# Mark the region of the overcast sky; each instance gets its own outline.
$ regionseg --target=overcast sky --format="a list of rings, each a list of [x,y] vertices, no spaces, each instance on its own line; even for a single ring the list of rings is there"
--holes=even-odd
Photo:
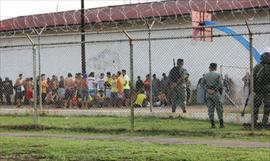
[[[50,12],[63,11],[75,9],[80,9],[81,4],[81,0],[0,0],[0,18],[1,20],[5,19],[19,16]],[[144,2],[157,1],[161,1],[159,0],[85,0],[85,8],[92,8],[104,6],[114,5],[133,3]]]

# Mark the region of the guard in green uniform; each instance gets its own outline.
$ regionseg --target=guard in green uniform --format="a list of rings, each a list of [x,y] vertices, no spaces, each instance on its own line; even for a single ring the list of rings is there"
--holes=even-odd
[[[257,124],[258,118],[259,108],[263,103],[264,105],[264,110],[262,124],[263,127],[267,127],[269,124],[268,125],[268,120],[270,112],[270,48],[269,51],[265,51],[261,56],[261,63],[256,65],[254,68],[254,90],[255,94],[254,101],[254,124],[257,128],[258,126],[258,122]]]
[[[206,102],[208,109],[208,113],[211,124],[211,128],[215,128],[214,114],[215,108],[217,112],[217,113],[220,123],[220,128],[224,128],[223,113],[223,109],[222,104],[220,100],[220,95],[221,97],[223,87],[222,80],[222,76],[218,73],[216,72],[217,68],[217,64],[215,63],[211,63],[209,67],[209,71],[211,71],[204,75],[202,83],[207,92],[206,93]]]
[[[180,106],[183,112],[186,113],[186,88],[185,81],[188,75],[187,70],[183,68],[184,63],[183,59],[178,59],[177,62],[177,66],[173,67],[170,72],[168,78],[169,76],[170,93],[170,97],[172,105],[172,112],[175,112],[177,106]]]

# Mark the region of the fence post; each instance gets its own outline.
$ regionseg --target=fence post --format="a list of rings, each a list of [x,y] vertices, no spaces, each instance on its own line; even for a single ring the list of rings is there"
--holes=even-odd
[[[150,112],[152,112],[153,106],[153,97],[152,82],[152,56],[151,49],[152,51],[151,44],[151,30],[153,26],[155,23],[155,22],[154,20],[151,24],[150,26],[147,22],[148,33],[148,37],[149,51],[149,67],[150,83]]]
[[[134,130],[135,119],[134,112],[133,99],[132,101],[133,90],[134,78],[133,57],[133,41],[131,37],[127,32],[128,31],[123,30],[125,31],[123,31],[126,36],[127,36],[129,40],[130,56],[130,70],[131,86],[131,90],[130,94],[131,94],[130,100],[131,112],[131,116],[130,120],[131,122],[130,129],[132,133]]]
[[[254,129],[254,94],[255,96],[254,91],[254,72],[253,67],[254,63],[253,58],[253,35],[251,31],[247,22],[248,21],[245,21],[249,34],[249,44],[250,60],[250,98],[251,114],[251,131],[255,130]]]
[[[33,67],[33,73],[34,89],[34,96],[33,94],[34,100],[34,104],[33,109],[34,107],[34,125],[37,126],[38,124],[38,119],[37,104],[37,87],[36,72],[36,46],[35,44],[28,34],[26,35],[30,42],[31,42],[32,46],[32,51]]]
[[[1,71],[2,67],[2,55],[0,51],[0,75],[2,75],[2,69]]]
[[[40,38],[43,32],[46,28],[46,27],[47,26],[43,27],[41,31],[39,33],[35,28],[34,30],[38,36],[38,72],[39,80],[40,86],[39,84],[39,89],[36,90],[39,90],[39,106],[42,111],[43,106],[42,105],[42,89],[40,79],[41,81],[41,51]]]

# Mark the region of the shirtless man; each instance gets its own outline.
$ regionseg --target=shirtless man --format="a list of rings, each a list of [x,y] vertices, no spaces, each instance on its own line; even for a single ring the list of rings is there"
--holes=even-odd
[[[66,78],[64,82],[65,92],[65,108],[69,108],[70,104],[70,102],[72,99],[74,95],[75,89],[75,83],[72,77],[72,74],[70,73],[68,73],[68,77]]]
[[[22,99],[23,101],[24,94],[25,88],[24,90],[24,85],[23,74],[19,74],[19,76],[16,80],[15,85],[15,93],[16,91],[15,97],[15,101],[18,107],[22,106],[21,105]]]

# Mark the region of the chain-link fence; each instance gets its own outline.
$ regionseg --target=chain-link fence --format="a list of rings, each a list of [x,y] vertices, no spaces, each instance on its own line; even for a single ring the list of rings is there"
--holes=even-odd
[[[239,38],[246,39],[250,46],[247,26],[243,24],[237,25],[223,25],[234,28],[238,34],[227,34],[214,28],[213,42],[202,42],[193,40],[192,27],[171,27],[166,29],[156,26],[152,29],[144,29],[122,32],[86,33],[86,73],[81,73],[81,49],[80,34],[62,34],[34,36],[30,36],[35,44],[37,57],[36,62],[32,58],[33,51],[29,40],[25,36],[17,37],[3,38],[1,42],[0,55],[0,64],[1,86],[0,100],[3,108],[10,108],[14,106],[29,108],[33,106],[35,99],[39,104],[38,109],[47,111],[56,109],[65,113],[80,115],[86,114],[128,116],[134,109],[135,116],[157,116],[162,117],[175,116],[181,116],[192,119],[213,120],[212,112],[216,109],[219,117],[215,114],[215,120],[238,124],[251,123],[253,109],[255,126],[261,122],[265,128],[270,125],[268,119],[270,109],[269,104],[269,58],[269,51],[263,51],[267,53],[264,59],[260,60],[254,52],[254,74],[250,67],[250,55],[249,46],[245,46],[243,42],[239,42]],[[249,24],[253,35],[253,46],[261,52],[264,47],[270,46],[269,23]],[[34,97],[33,63],[37,63],[36,69],[37,73],[37,98]],[[254,108],[252,106],[251,74],[253,75],[255,91]],[[182,68],[178,67],[180,57],[184,64]],[[215,70],[214,76],[209,75],[209,64],[211,68],[212,74]],[[181,105],[182,111],[178,106],[174,112],[173,105]],[[217,63],[217,68],[213,67],[209,63]],[[264,106],[264,112],[258,110],[260,106]],[[180,73],[171,72],[174,67]],[[209,94],[209,89],[213,89],[213,94]],[[77,109],[76,111],[65,109]],[[257,116],[259,116],[257,124]]]

